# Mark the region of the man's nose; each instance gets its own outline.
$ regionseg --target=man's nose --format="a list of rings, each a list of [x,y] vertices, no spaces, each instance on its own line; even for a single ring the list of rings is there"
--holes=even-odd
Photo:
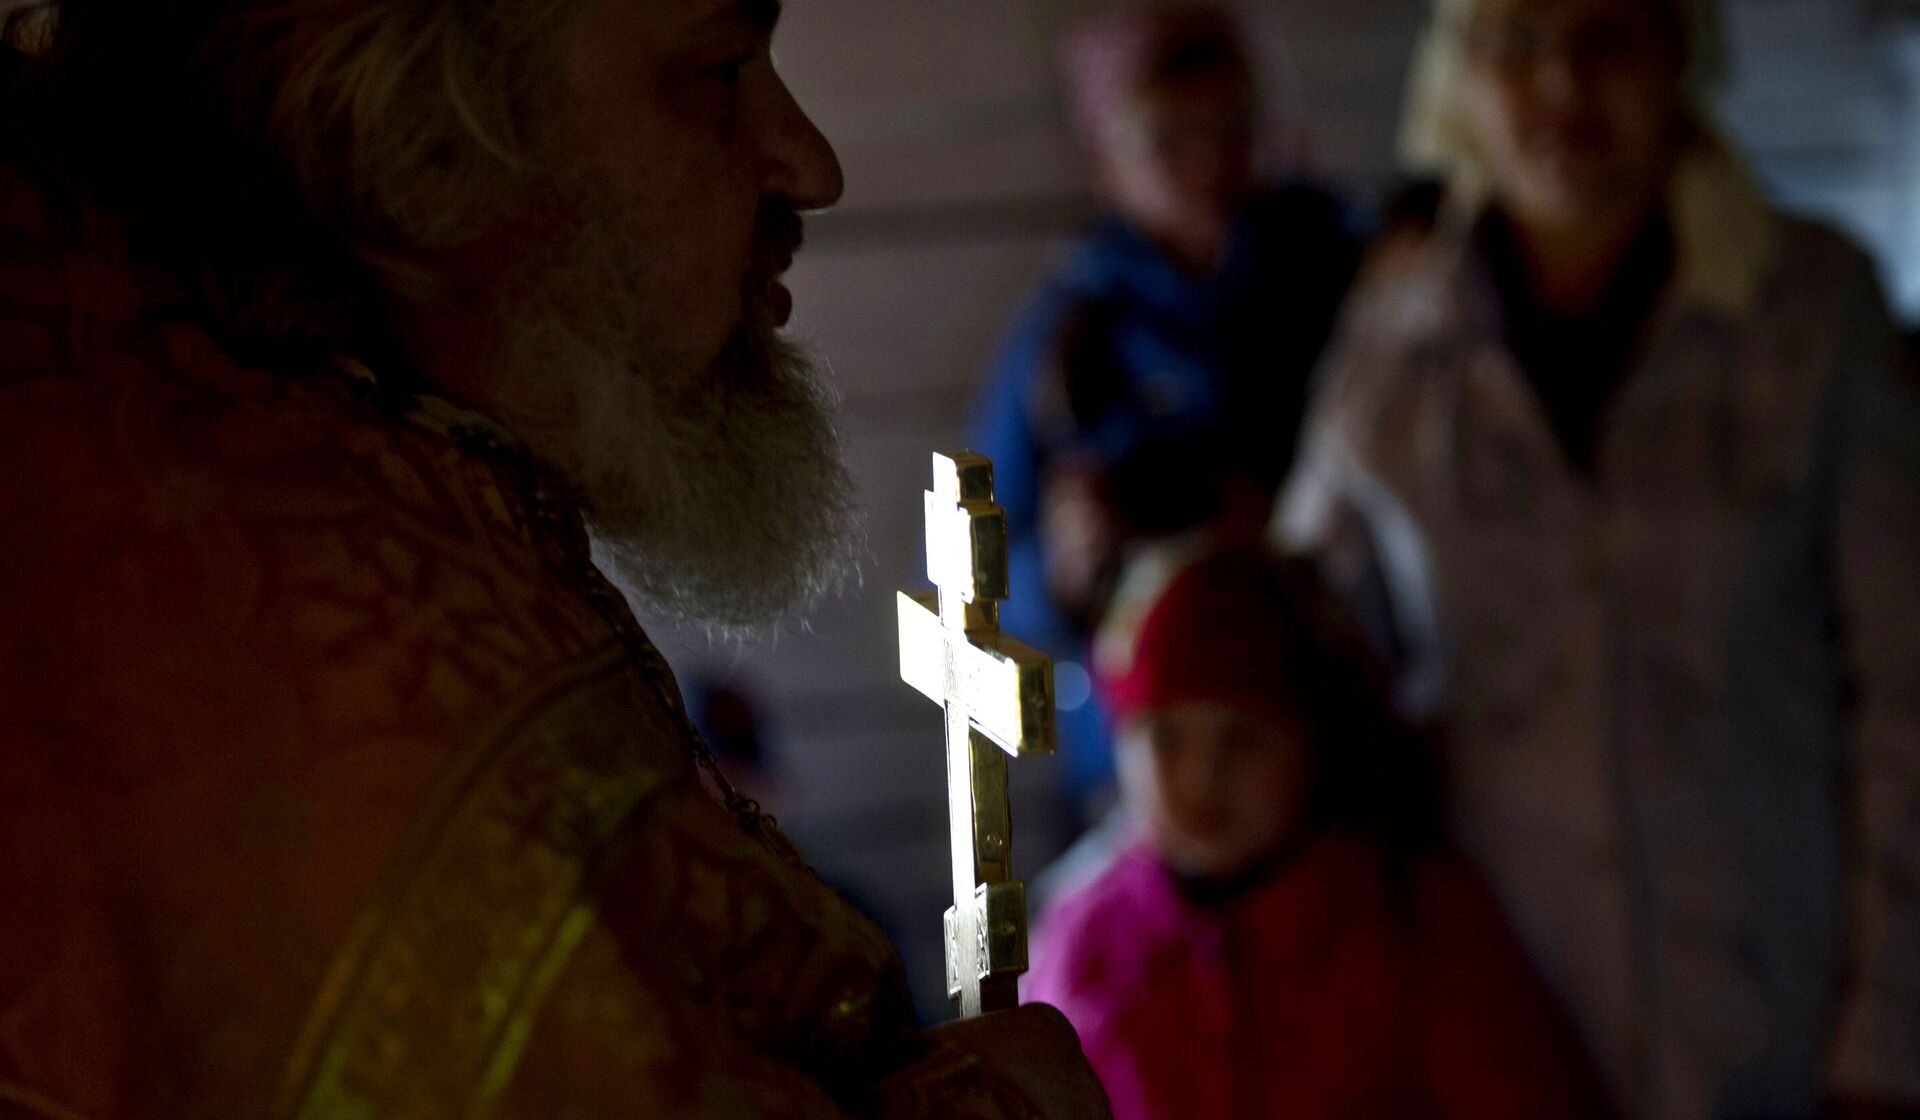
[[[782,81],[779,86],[780,105],[767,144],[764,192],[789,199],[800,211],[815,211],[830,208],[844,195],[845,183],[842,167],[831,144],[799,105]]]

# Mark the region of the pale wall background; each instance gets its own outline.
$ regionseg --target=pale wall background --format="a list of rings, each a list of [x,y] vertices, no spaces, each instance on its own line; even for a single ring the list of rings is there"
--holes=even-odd
[[[922,582],[919,517],[931,449],[957,443],[984,365],[1004,323],[1086,210],[1050,58],[1055,33],[1076,15],[1101,5],[1073,0],[790,0],[777,51],[794,90],[839,148],[851,186],[839,212],[816,219],[792,281],[800,309],[796,327],[827,356],[843,393],[851,462],[867,508],[871,555],[863,588],[775,645],[741,652],[660,628],[676,665],[730,676],[761,694],[784,777],[778,793],[780,815],[811,860],[877,915],[899,939],[925,1012],[941,1010],[938,926],[947,895],[941,719],[895,679],[892,590]],[[1920,5],[1898,0],[1734,0],[1727,13],[1735,73],[1724,116],[1778,194],[1845,225],[1874,247],[1907,315],[1920,315]],[[1402,76],[1425,0],[1268,0],[1242,5],[1258,37],[1275,109],[1272,147],[1363,197],[1390,179]],[[1049,797],[1052,769],[1045,761],[1016,766],[1019,851],[1027,875],[1066,841]]]

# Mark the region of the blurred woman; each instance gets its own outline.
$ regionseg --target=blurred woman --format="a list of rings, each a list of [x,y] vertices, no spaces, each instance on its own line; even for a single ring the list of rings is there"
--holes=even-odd
[[[1014,596],[1003,605],[1003,624],[1064,661],[1084,661],[1086,640],[1129,544],[1209,524],[1238,524],[1249,538],[1259,536],[1292,459],[1310,377],[1353,277],[1359,250],[1342,204],[1316,185],[1266,182],[1260,174],[1260,94],[1255,61],[1240,25],[1225,7],[1211,2],[1147,2],[1114,7],[1072,27],[1062,53],[1074,123],[1104,216],[1079,239],[1020,312],[994,362],[972,432],[972,446],[995,461],[997,498],[1007,509]],[[1067,781],[1077,797],[1099,792],[1112,778],[1097,703],[1062,712],[1062,752]]]
[[[1706,7],[1686,0],[1440,0],[1413,85],[1409,153],[1444,178],[1452,211],[1415,266],[1359,295],[1333,351],[1279,526],[1285,539],[1351,559],[1359,535],[1389,602],[1405,703],[1448,717],[1456,825],[1632,1115],[1663,1118],[1911,1115],[1920,1105],[1920,398],[1867,259],[1839,235],[1771,209],[1702,111],[1713,64]]]
[[[1599,1113],[1574,1045],[1477,875],[1434,843],[1431,814],[1416,809],[1431,788],[1413,780],[1422,749],[1391,716],[1362,656],[1303,564],[1245,548],[1210,552],[1130,579],[1100,640],[1101,686],[1119,721],[1117,760],[1124,802],[1140,837],[1102,876],[1054,905],[1035,940],[1028,996],[1060,1007],[1074,1024],[1121,1120],[1216,1118],[1537,1120]]]

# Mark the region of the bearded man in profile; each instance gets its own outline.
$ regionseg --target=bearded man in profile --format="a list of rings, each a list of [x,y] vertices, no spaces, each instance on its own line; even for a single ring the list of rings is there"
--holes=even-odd
[[[1104,1106],[1063,1020],[1040,1008],[926,1033],[911,1029],[897,960],[879,933],[834,899],[714,768],[628,601],[726,629],[760,624],[829,590],[845,558],[850,500],[820,382],[780,333],[792,300],[776,280],[800,244],[800,213],[837,200],[840,168],[771,65],[772,0],[68,0],[13,12],[0,65],[0,613],[0,1117],[219,1118],[1103,1116]]]

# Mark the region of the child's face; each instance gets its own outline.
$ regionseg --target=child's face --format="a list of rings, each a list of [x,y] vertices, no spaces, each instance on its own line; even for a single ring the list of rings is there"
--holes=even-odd
[[[1127,721],[1120,729],[1117,763],[1123,795],[1161,858],[1179,873],[1212,878],[1230,877],[1250,868],[1288,841],[1303,824],[1311,773],[1311,753],[1301,728],[1219,703],[1195,702],[1150,709]]]

